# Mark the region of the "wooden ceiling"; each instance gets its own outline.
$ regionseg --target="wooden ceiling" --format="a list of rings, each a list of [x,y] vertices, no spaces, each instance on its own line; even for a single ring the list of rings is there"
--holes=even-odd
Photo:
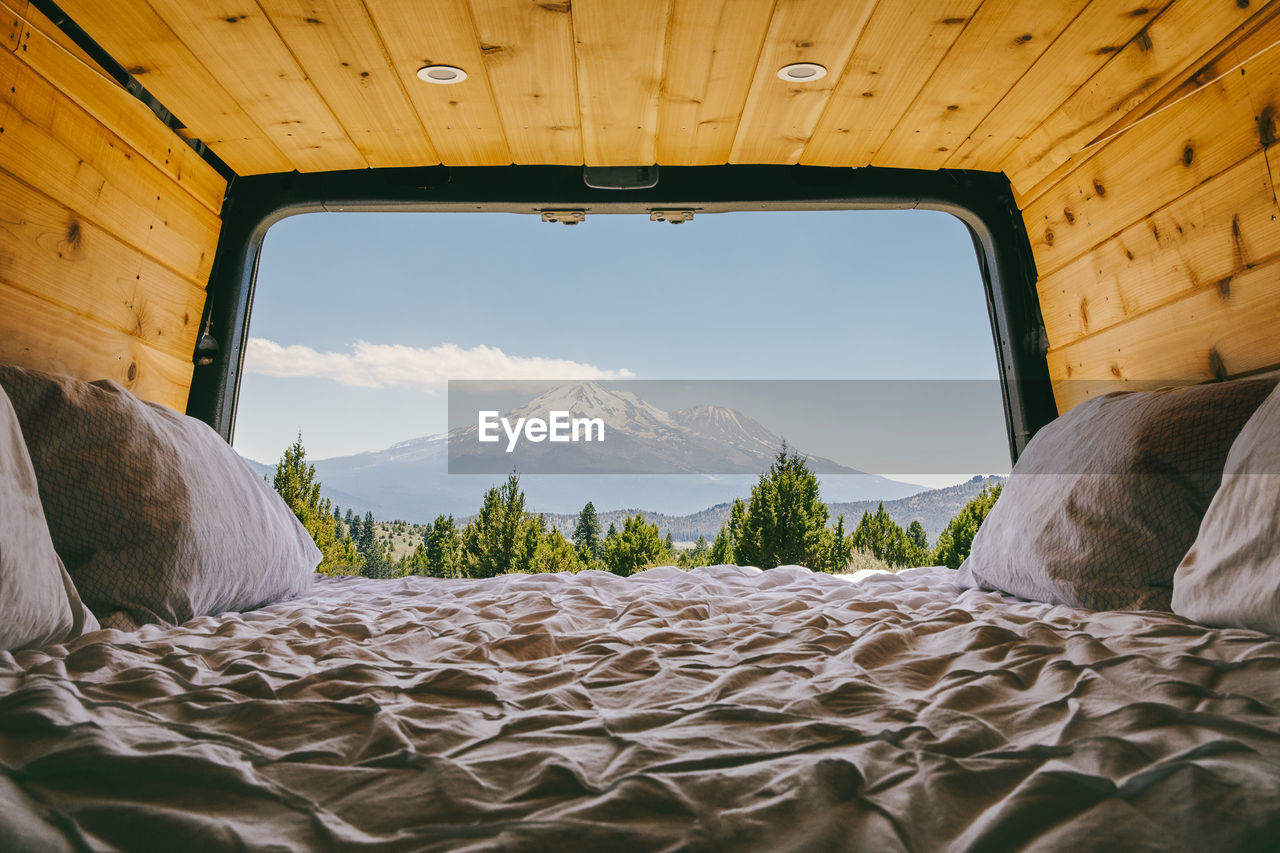
[[[1005,171],[1024,195],[1093,141],[1132,121],[1200,70],[1193,65],[1234,34],[1272,14],[1267,0],[1055,0],[148,0],[59,0],[65,11],[239,174],[437,164],[701,165],[731,163],[966,168]],[[459,65],[470,76],[459,85],[429,85],[415,77],[421,65]],[[785,64],[804,61],[825,65],[828,76],[812,83],[783,82],[776,73]]]

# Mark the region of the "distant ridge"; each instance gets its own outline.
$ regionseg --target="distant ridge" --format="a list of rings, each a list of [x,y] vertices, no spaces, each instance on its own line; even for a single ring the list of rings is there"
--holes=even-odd
[[[971,499],[989,485],[1004,482],[1005,477],[994,476],[975,476],[963,483],[939,489],[925,491],[906,498],[883,502],[886,510],[894,522],[905,528],[914,520],[921,520],[932,544],[955,514]],[[641,513],[652,523],[657,523],[663,536],[670,532],[676,542],[694,542],[700,535],[711,541],[728,518],[730,503],[721,503],[695,513],[679,516],[628,509],[598,512],[602,528],[607,529],[610,523],[620,527],[625,516]],[[881,500],[828,503],[833,520],[842,513],[845,517],[847,531],[852,531],[864,512],[875,512]],[[567,537],[576,523],[576,514],[546,514],[547,524],[557,526]]]

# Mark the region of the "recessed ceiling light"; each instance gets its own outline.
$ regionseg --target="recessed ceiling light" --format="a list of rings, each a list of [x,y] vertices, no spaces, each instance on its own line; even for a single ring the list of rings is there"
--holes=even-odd
[[[811,82],[820,79],[826,75],[827,70],[824,66],[813,63],[794,63],[782,67],[777,73],[779,78],[788,82]]]
[[[436,84],[452,84],[459,83],[467,79],[467,73],[460,68],[446,65],[430,65],[420,68],[417,72],[417,77],[426,82]]]

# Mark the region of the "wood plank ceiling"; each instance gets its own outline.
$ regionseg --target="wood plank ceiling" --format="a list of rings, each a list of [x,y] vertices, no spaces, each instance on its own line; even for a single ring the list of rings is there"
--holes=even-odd
[[[1188,72],[1188,67],[1269,5],[1272,0],[1093,0],[353,0],[61,0],[62,8],[240,174],[418,165],[590,164],[594,165],[755,163],[1005,170],[1023,195]],[[459,65],[469,77],[458,85],[428,85],[415,76],[426,63]],[[818,62],[830,72],[820,80],[799,84],[778,79],[778,68],[792,62]]]

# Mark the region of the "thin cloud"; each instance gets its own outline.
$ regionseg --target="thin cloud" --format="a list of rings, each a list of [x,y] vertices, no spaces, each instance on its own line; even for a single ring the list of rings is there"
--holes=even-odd
[[[273,377],[311,377],[328,379],[349,386],[375,388],[393,386],[433,391],[444,387],[448,380],[602,380],[631,378],[635,375],[627,369],[608,370],[584,363],[563,359],[509,355],[495,347],[481,346],[465,348],[450,343],[428,348],[381,344],[357,341],[348,352],[321,352],[303,345],[283,345],[264,338],[249,338],[244,367],[250,372]]]

